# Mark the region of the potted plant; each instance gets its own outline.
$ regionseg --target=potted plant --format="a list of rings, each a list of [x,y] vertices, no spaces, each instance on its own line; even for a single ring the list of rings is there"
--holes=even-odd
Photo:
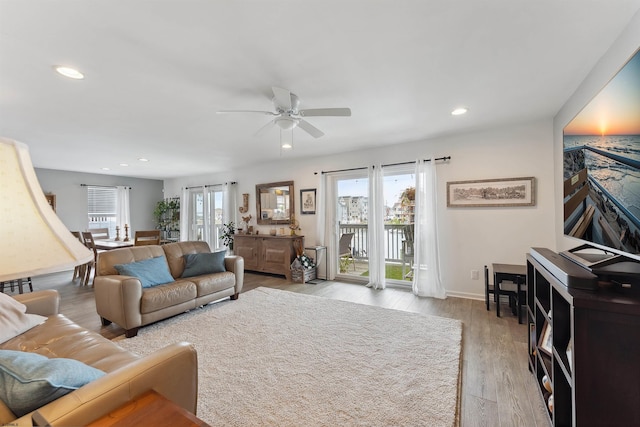
[[[231,250],[233,250],[233,246],[235,230],[235,225],[233,221],[231,222],[223,224],[222,229],[221,239],[224,245],[228,247]]]

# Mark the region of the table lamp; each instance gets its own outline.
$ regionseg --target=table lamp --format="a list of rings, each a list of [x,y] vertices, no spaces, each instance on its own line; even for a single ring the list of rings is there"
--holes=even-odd
[[[92,261],[93,255],[78,239],[74,237],[61,221],[48,203],[42,190],[32,165],[27,145],[8,139],[0,138],[0,281],[7,281],[65,270],[70,270],[79,265]]]

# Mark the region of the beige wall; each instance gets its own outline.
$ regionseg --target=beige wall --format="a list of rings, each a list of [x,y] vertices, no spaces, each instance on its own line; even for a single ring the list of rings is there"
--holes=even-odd
[[[245,168],[225,173],[166,180],[164,189],[167,196],[180,195],[182,187],[186,186],[238,181],[238,202],[242,193],[250,193],[250,212],[255,218],[255,184],[294,179],[296,212],[307,244],[316,244],[316,215],[299,215],[299,190],[305,188],[319,188],[320,176],[313,173],[328,170],[366,166],[377,163],[392,163],[445,155],[452,156],[451,163],[438,165],[439,183],[439,208],[442,278],[449,294],[472,298],[483,298],[484,284],[481,272],[479,280],[471,280],[471,270],[482,271],[483,265],[495,262],[524,264],[529,246],[553,247],[555,242],[554,229],[553,143],[551,119],[529,123],[392,146],[360,152],[354,152],[312,159],[301,159],[258,165],[249,165]],[[536,206],[512,208],[446,208],[446,181],[533,176],[537,179]]]

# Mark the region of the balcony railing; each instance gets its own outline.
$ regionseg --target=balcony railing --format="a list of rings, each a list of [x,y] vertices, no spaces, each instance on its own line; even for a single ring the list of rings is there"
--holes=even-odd
[[[385,224],[384,228],[385,248],[385,261],[389,261],[402,262],[402,252],[403,240],[405,240],[404,231],[406,224]],[[340,224],[339,229],[339,234],[350,233],[355,233],[351,243],[354,258],[358,260],[368,260],[368,253],[367,224]]]

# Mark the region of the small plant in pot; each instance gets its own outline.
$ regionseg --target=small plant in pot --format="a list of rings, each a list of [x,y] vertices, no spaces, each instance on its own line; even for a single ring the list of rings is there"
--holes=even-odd
[[[224,245],[228,247],[231,250],[233,250],[234,237],[233,237],[236,231],[234,222],[230,222],[228,223],[224,223],[222,229],[221,239]]]

